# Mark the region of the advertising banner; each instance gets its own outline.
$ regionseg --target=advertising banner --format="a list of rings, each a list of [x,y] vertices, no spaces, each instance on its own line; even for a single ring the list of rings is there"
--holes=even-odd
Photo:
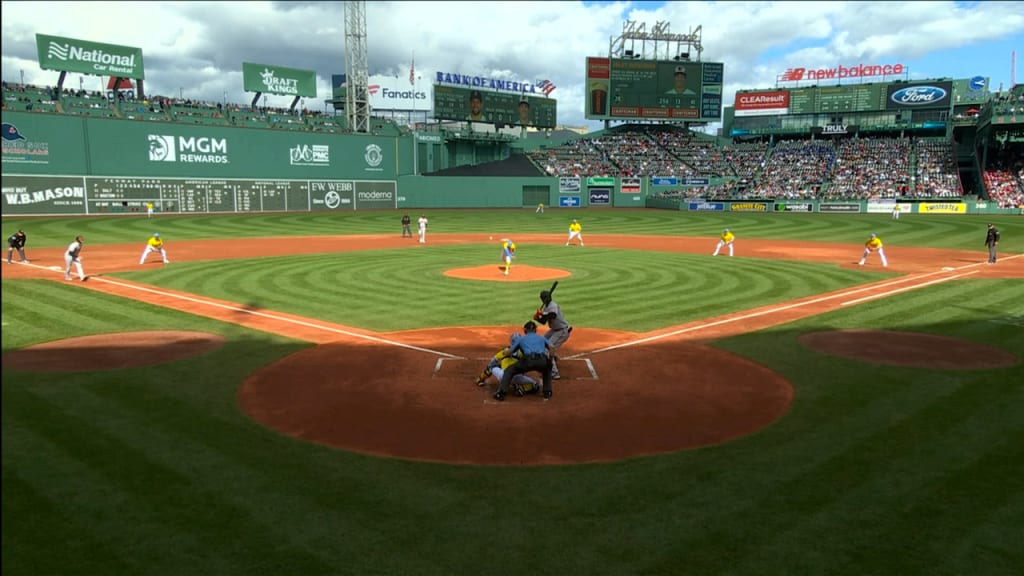
[[[886,85],[886,110],[912,109],[950,108],[952,96],[952,81],[937,81],[936,82],[906,83],[897,83]]]
[[[861,212],[861,207],[859,203],[836,203],[832,204],[819,204],[819,212],[824,213],[857,213]]]
[[[36,34],[38,61],[41,69],[75,72],[94,75],[139,79],[144,79],[143,55],[140,48],[94,42],[41,34]]]
[[[312,98],[316,97],[316,76],[314,71],[252,63],[243,62],[243,87],[245,91],[281,95],[295,96]]]
[[[721,202],[692,202],[688,204],[688,211],[725,211],[725,204]]]
[[[678,185],[678,178],[673,176],[653,176],[651,179],[652,185],[657,186],[674,186]]]
[[[767,212],[770,205],[770,203],[753,202],[742,202],[738,203],[730,203],[729,210],[735,212]]]
[[[559,196],[559,207],[580,207],[581,205],[580,196]]]
[[[407,78],[401,77],[376,75],[369,77],[368,82],[369,101],[371,109],[385,111],[428,111],[432,109],[433,95],[433,85],[428,83],[423,86],[410,84]]]
[[[962,203],[922,203],[918,205],[918,211],[922,213],[961,214],[966,213],[966,204]]]
[[[808,213],[813,212],[813,203],[799,203],[783,202],[774,204],[774,210],[777,212],[801,212]]]
[[[622,193],[637,194],[641,193],[641,178],[635,177],[622,177],[620,190]]]
[[[3,214],[69,214],[85,213],[85,188],[84,179],[79,177],[31,176],[22,177],[4,175],[2,187]]]
[[[588,190],[589,194],[589,205],[610,205],[611,201],[611,189],[593,188]]]
[[[613,177],[587,177],[587,186],[614,186],[615,181]]]
[[[397,208],[397,191],[393,182],[356,181],[355,184],[355,194],[356,202],[355,207],[357,210],[380,209],[393,209]]]
[[[787,113],[790,105],[790,91],[782,90],[780,91],[741,93],[736,94],[734,108],[735,116],[774,115]]]
[[[708,178],[683,178],[680,183],[683,186],[708,186],[710,182]]]
[[[559,192],[564,193],[579,194],[581,191],[581,177],[559,177]]]

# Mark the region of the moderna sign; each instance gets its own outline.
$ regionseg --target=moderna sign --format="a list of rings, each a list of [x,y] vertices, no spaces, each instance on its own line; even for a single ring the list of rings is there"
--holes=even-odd
[[[900,76],[908,70],[903,64],[873,65],[858,64],[849,67],[841,66],[830,68],[809,69],[802,67],[789,68],[780,76],[779,81],[784,82],[790,82],[852,78],[858,78],[878,76]]]

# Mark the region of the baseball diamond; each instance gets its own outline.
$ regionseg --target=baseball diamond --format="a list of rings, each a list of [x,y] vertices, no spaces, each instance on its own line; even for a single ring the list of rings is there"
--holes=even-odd
[[[788,215],[738,217],[743,252],[728,260],[709,256],[706,243],[723,229],[702,215],[619,210],[589,217],[586,251],[564,250],[564,235],[501,210],[503,220],[518,224],[519,261],[508,278],[493,261],[493,231],[479,226],[489,211],[433,211],[430,219],[468,232],[439,228],[426,248],[395,235],[391,210],[342,217],[351,234],[339,236],[318,216],[272,216],[164,217],[160,231],[175,238],[175,262],[166,266],[138,267],[138,232],[122,218],[19,220],[35,239],[31,263],[3,266],[5,512],[23,477],[48,490],[98,494],[76,503],[103,537],[117,541],[121,524],[100,511],[117,506],[108,492],[147,502],[128,516],[178,516],[213,545],[229,541],[206,512],[229,518],[239,506],[254,518],[237,526],[253,540],[287,538],[272,526],[296,526],[317,514],[345,527],[363,494],[374,501],[372,516],[422,510],[447,538],[483,544],[471,530],[443,520],[438,506],[472,510],[483,486],[506,482],[509,472],[546,489],[501,502],[502,523],[536,527],[517,507],[552,523],[547,502],[573,507],[581,481],[606,510],[622,506],[634,529],[651,536],[661,531],[665,503],[725,530],[767,520],[755,507],[804,526],[798,502],[808,498],[840,507],[861,477],[871,493],[837,517],[884,515],[893,498],[927,507],[929,500],[894,488],[935,481],[892,469],[892,457],[910,458],[915,468],[949,473],[950,459],[930,457],[929,446],[950,445],[944,425],[965,422],[951,413],[985,420],[997,435],[1019,416],[1003,401],[1022,372],[1019,291],[1024,265],[1018,244],[1008,245],[998,265],[984,265],[984,252],[958,249],[948,221],[900,221],[912,235],[939,239],[913,246],[882,227],[891,248],[888,269],[857,266],[864,216],[823,216],[836,242],[814,241],[821,228],[811,220],[792,220],[777,238],[776,225]],[[571,309],[575,330],[559,358],[562,374],[549,401],[537,395],[493,401],[493,385],[474,385],[482,361],[534,312],[537,291],[549,288],[558,279],[558,297]],[[89,283],[62,283],[63,238],[82,223],[90,226]],[[162,559],[179,532],[142,523],[148,544],[141,552],[158,565],[181,567],[183,561]],[[365,546],[315,528],[310,536],[333,554]],[[76,534],[41,504],[32,513],[51,530]],[[904,523],[874,519],[875,527],[897,543]],[[77,553],[89,567],[112,561],[103,549]],[[268,552],[230,558],[235,565],[264,565],[273,551]],[[196,238],[216,220],[230,238]],[[777,486],[778,505],[751,493]],[[621,474],[638,496],[622,503]],[[290,549],[277,559],[292,566],[302,556]],[[551,540],[567,546],[571,536],[553,530]],[[887,457],[872,461],[882,434]],[[937,402],[942,426],[925,417]],[[62,489],[50,467],[78,471],[61,477]],[[438,553],[437,544],[422,544],[416,554]],[[997,509],[999,503],[973,499],[972,505]],[[743,545],[728,536],[711,547]],[[676,529],[683,538],[705,538],[695,531]],[[1000,482],[1001,472],[990,468],[986,482]],[[1016,236],[1016,224],[1005,222],[1005,237]],[[4,538],[27,537],[17,525]],[[193,547],[197,559],[207,558],[205,545]],[[1010,457],[994,441],[989,452]],[[338,491],[353,495],[335,506]],[[700,504],[710,490],[714,505]]]

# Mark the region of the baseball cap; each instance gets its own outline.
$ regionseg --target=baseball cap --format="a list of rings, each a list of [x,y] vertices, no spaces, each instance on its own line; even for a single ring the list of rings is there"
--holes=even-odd
[[[873,233],[870,236],[873,238],[877,236],[875,235],[877,234]]]
[[[729,232],[729,229],[727,228],[722,232],[727,233]]]
[[[685,76],[687,75],[686,67],[681,65],[677,65],[675,69],[674,74],[681,74]]]
[[[159,237],[161,235],[157,232],[154,232],[153,236],[155,237]]]
[[[482,96],[479,90],[472,90],[470,94],[470,99],[475,99],[482,100]]]
[[[573,219],[572,222],[575,222],[573,223],[577,222],[577,219]]]

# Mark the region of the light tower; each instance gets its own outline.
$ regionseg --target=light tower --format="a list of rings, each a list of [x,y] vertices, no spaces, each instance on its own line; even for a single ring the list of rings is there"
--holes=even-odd
[[[369,104],[368,80],[367,35],[366,28],[365,1],[346,1],[344,5],[346,68],[347,77],[346,106],[347,123],[350,130],[364,133],[369,132],[370,109]]]

